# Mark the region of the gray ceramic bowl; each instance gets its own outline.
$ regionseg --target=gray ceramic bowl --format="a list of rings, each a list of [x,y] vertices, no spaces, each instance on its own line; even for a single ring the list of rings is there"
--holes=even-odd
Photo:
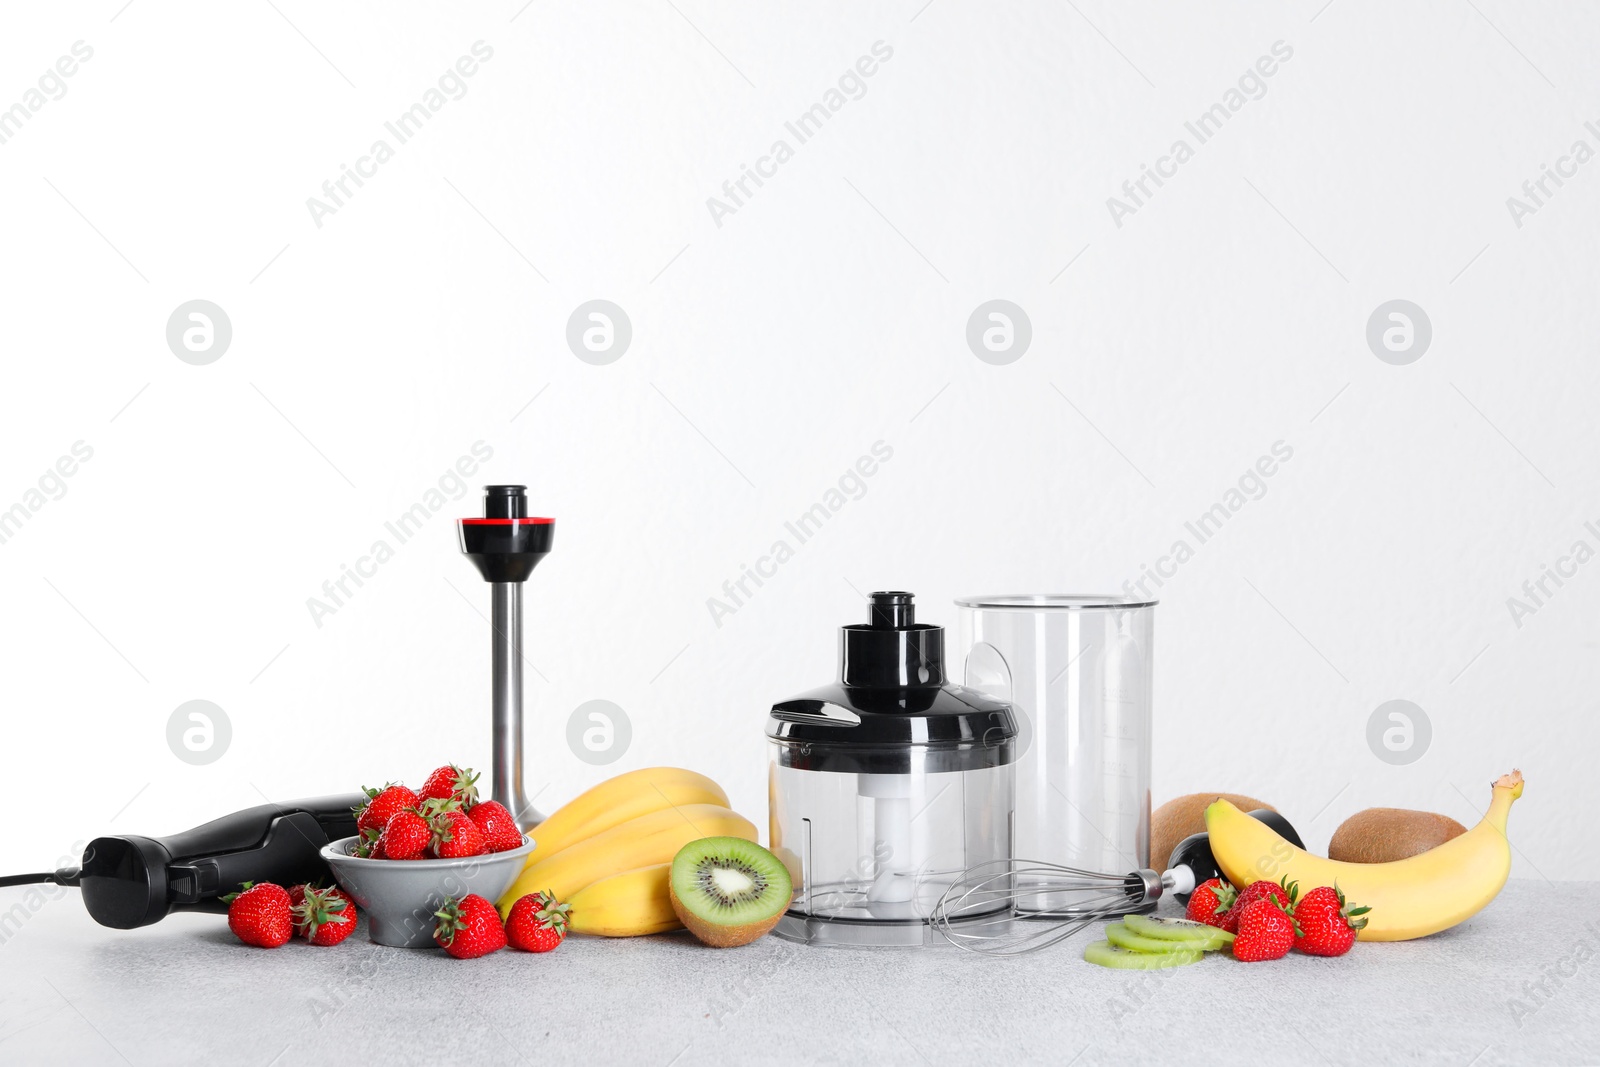
[[[521,848],[467,858],[402,861],[360,858],[350,854],[358,839],[351,837],[332,842],[320,851],[341,888],[348,892],[368,921],[371,941],[381,945],[406,948],[433,947],[434,914],[448,897],[476,894],[494,902],[509,889],[523,869],[526,857],[535,845],[525,834]]]

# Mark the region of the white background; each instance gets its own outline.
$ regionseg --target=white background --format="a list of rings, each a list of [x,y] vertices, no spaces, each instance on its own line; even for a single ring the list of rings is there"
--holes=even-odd
[[[80,39],[94,55],[0,150],[4,380],[0,395],[0,508],[12,505],[79,439],[95,454],[0,552],[6,764],[13,797],[45,801],[40,819],[12,810],[5,868],[39,869],[99,832],[168,832],[246,805],[420,776],[440,761],[488,764],[488,592],[458,552],[451,518],[478,512],[477,484],[525,480],[536,512],[558,517],[555,550],[528,585],[529,775],[545,810],[615,770],[676,763],[709,772],[764,826],[765,708],[834,672],[836,626],[861,619],[867,590],[913,589],[924,620],[954,625],[959,593],[1119,590],[1281,439],[1294,456],[1158,593],[1154,799],[1194,790],[1243,790],[1279,805],[1320,849],[1341,819],[1365,806],[1421,807],[1475,822],[1493,776],[1520,765],[1530,785],[1511,822],[1518,876],[1593,879],[1599,563],[1590,563],[1517,628],[1505,603],[1600,520],[1594,465],[1600,162],[1591,162],[1517,228],[1505,202],[1600,119],[1600,16],[1563,5],[1508,2],[1148,5],[797,5],[497,3],[462,7],[110,2],[12,8],[0,37],[0,107],[11,106]],[[706,605],[879,439],[894,451],[866,488],[720,628]],[[1105,203],[1281,39],[1294,56],[1139,212],[1115,226]],[[320,629],[306,605],[480,439],[495,458]],[[320,229],[305,206],[480,39],[495,51],[453,99]],[[894,55],[796,156],[719,228],[705,205],[881,39]],[[1014,300],[1032,319],[1033,345],[1010,366],[981,363],[964,341],[968,315],[991,298]],[[610,366],[581,363],[564,342],[568,315],[594,297],[616,301],[632,319],[632,346]],[[166,747],[167,717],[189,699],[214,700],[232,720],[232,747],[211,766],[188,766]],[[1396,297],[1419,303],[1433,321],[1432,347],[1407,367],[1381,363],[1364,339],[1369,314]],[[1388,766],[1367,748],[1367,717],[1389,699],[1414,700],[1433,721],[1432,747],[1410,766]],[[587,699],[614,700],[632,719],[631,749],[603,770],[568,751],[566,718]],[[197,297],[227,310],[234,340],[210,366],[180,363],[164,338],[171,311]]]

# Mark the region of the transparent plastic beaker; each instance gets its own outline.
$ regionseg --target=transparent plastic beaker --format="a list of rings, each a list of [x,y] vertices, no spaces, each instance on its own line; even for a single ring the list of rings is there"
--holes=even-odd
[[[1019,726],[1014,837],[1016,857],[1111,873],[1132,871],[1149,865],[1152,702],[1151,697],[1154,600],[1098,595],[1000,595],[957,599],[961,614],[957,648],[965,653],[964,685],[1012,704]],[[1051,912],[1056,904],[1046,897],[1024,907]]]

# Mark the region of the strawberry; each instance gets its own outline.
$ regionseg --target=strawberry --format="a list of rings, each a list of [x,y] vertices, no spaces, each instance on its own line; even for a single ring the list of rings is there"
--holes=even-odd
[[[506,933],[497,910],[493,904],[481,896],[470,894],[464,897],[447,899],[443,908],[435,913],[439,920],[434,933],[434,940],[452,956],[459,959],[477,958],[499,950],[506,945]]]
[[[429,821],[432,831],[430,850],[433,855],[439,858],[461,858],[479,855],[486,851],[485,837],[478,825],[464,812],[459,809],[449,809],[438,813]]]
[[[1287,955],[1300,931],[1293,917],[1277,899],[1269,897],[1252,901],[1243,908],[1239,917],[1237,935],[1232,948],[1235,958],[1247,962],[1277,959]]]
[[[398,811],[416,806],[422,800],[416,793],[402,785],[389,784],[381,789],[362,787],[370,801],[357,810],[357,831],[372,829],[381,831],[387,824],[389,818]]]
[[[455,800],[469,806],[475,803],[478,795],[476,784],[479,775],[470,769],[461,769],[451,764],[436,768],[427,778],[420,792],[421,799]]]
[[[469,816],[482,832],[489,852],[500,852],[515,849],[523,844],[523,836],[509,810],[494,800],[475,804],[468,812]]]
[[[407,809],[392,815],[376,846],[381,849],[384,858],[394,860],[412,860],[422,858],[433,838],[433,831],[428,820],[415,810]]]
[[[1306,954],[1324,956],[1339,956],[1347,952],[1356,940],[1357,932],[1367,924],[1368,907],[1350,907],[1336,885],[1332,887],[1318,887],[1306,894],[1294,907],[1294,917],[1300,929],[1293,946]]]
[[[524,951],[540,953],[553,950],[564,940],[569,920],[570,904],[557,904],[553,893],[538,892],[523,896],[514,903],[506,918],[506,938],[511,947]]]
[[[1231,932],[1236,932],[1239,909],[1233,907],[1239,894],[1231,884],[1219,878],[1210,878],[1199,885],[1193,892],[1186,909],[1186,918]]]
[[[356,843],[352,850],[352,855],[361,858],[382,858],[381,850],[378,846],[381,836],[382,826],[360,829]]]
[[[321,889],[311,886],[296,886],[290,891],[292,920],[295,934],[305,938],[316,946],[329,946],[338,944],[355,931],[358,915],[353,899],[337,888]]]
[[[239,893],[226,895],[222,898],[228,905],[228,926],[244,944],[266,948],[280,947],[288,941],[293,933],[289,892],[274,883],[256,883],[244,882]]]
[[[1273,899],[1286,909],[1292,908],[1298,896],[1298,883],[1288,881],[1285,875],[1279,882],[1260,880],[1250,883],[1240,894],[1233,907],[1236,916],[1242,914],[1245,907],[1259,899]]]

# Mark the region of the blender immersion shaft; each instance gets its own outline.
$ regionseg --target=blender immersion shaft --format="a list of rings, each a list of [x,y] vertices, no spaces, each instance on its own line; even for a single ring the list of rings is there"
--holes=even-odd
[[[493,800],[503,805],[522,829],[532,829],[545,818],[525,796],[523,769],[522,602],[521,587],[552,546],[554,519],[527,515],[526,487],[522,485],[490,485],[484,487],[484,516],[459,519],[458,530],[462,552],[470,559],[492,591],[492,778],[489,791]]]
[[[530,826],[543,821],[544,816],[532,807],[524,792],[523,766],[522,649],[522,628],[521,583],[495,581],[492,586],[492,618],[493,640],[492,665],[492,799],[510,810],[519,826]]]

